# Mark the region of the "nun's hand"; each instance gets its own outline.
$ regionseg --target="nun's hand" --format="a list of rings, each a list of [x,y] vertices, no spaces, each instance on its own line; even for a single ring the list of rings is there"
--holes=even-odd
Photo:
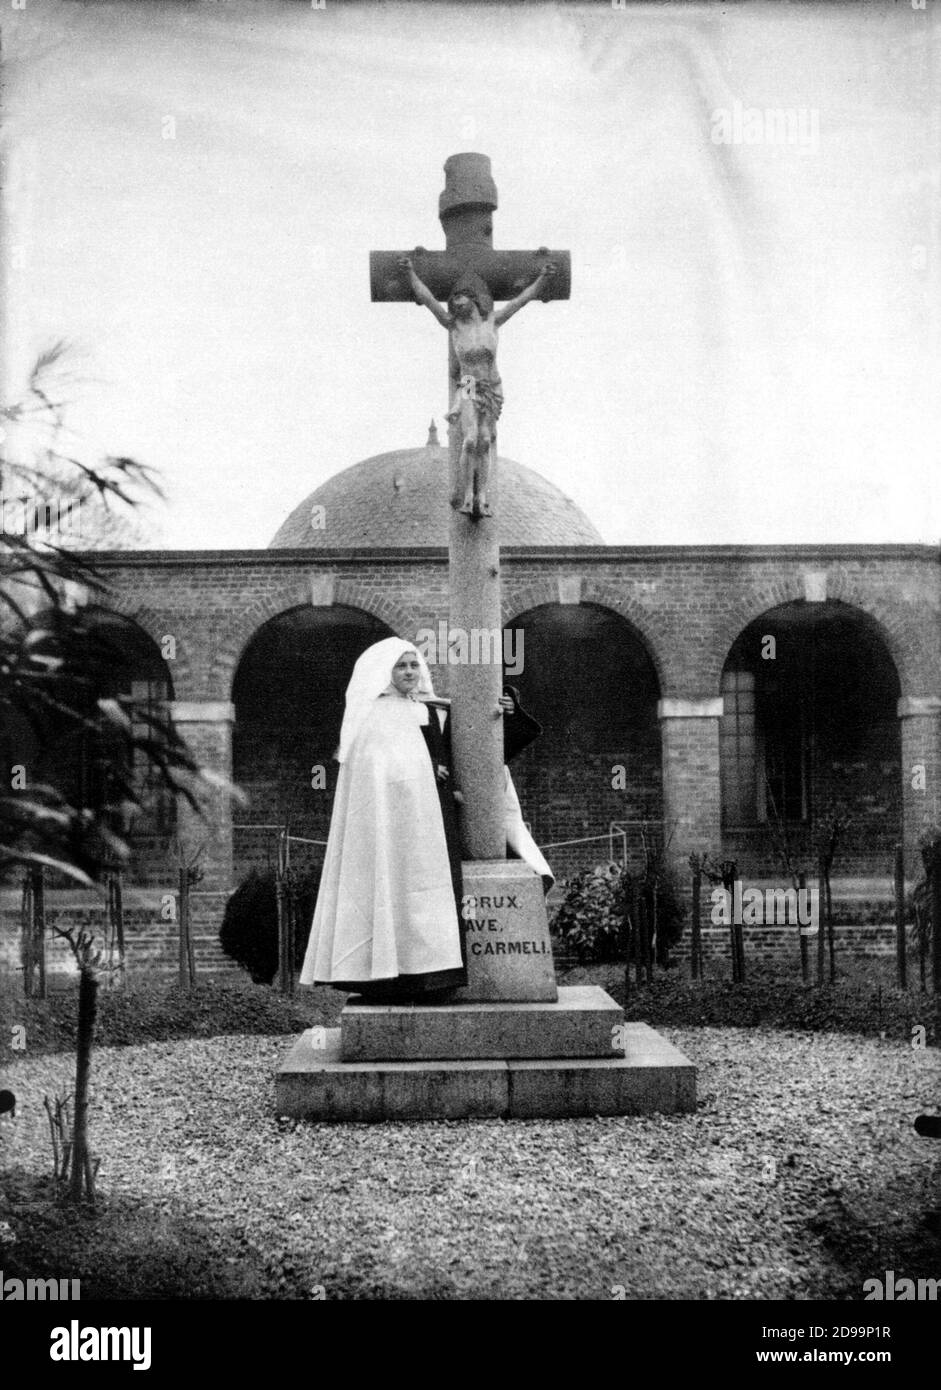
[[[447,781],[449,774],[448,768],[444,765],[438,764],[436,769],[438,781],[443,782]]]
[[[458,804],[463,805],[465,800],[463,793],[455,789],[452,793],[454,801]]]
[[[512,715],[515,711],[515,703],[512,697],[504,694],[499,698],[498,707],[498,713],[504,715]]]

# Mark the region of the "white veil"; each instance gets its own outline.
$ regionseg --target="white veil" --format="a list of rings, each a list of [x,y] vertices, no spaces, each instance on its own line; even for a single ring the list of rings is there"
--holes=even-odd
[[[430,673],[425,658],[412,643],[397,637],[390,637],[373,644],[362,653],[356,661],[346,693],[346,703],[336,758],[339,763],[344,763],[373,702],[390,687],[393,667],[405,652],[414,652],[418,660],[420,673],[416,695],[435,699]],[[428,711],[423,706],[421,723],[427,723]]]

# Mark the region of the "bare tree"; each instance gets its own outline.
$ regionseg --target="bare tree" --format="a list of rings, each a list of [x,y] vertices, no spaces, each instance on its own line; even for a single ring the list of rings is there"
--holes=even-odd
[[[84,518],[131,517],[142,496],[160,496],[152,471],[124,456],[89,457],[66,425],[68,377],[66,345],[57,342],[36,360],[21,402],[0,409],[4,450],[0,471],[0,723],[17,777],[3,769],[6,786],[0,794],[0,882],[16,868],[42,866],[88,887],[99,885],[133,854],[127,831],[144,796],[134,763],[151,768],[150,782],[179,793],[199,812],[201,782],[217,787],[220,779],[201,769],[163,711],[135,708],[133,721],[124,701],[101,697],[102,673],[115,658],[83,606],[73,601],[76,586],[107,601],[105,585],[85,552],[94,547],[92,538],[61,524],[77,502]],[[94,1170],[88,1148],[88,1100],[101,956],[91,932],[63,930],[79,967],[79,1006],[75,1100],[69,1193],[73,1200],[94,1199]],[[93,798],[67,784],[53,771],[35,779],[15,741],[38,748],[51,729],[107,735],[100,744],[104,761],[103,793]]]

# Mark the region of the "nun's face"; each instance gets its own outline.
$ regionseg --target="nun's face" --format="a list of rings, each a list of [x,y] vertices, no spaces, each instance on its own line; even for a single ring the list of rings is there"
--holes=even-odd
[[[392,682],[396,690],[405,696],[417,690],[421,674],[418,656],[414,651],[404,652],[392,669]]]

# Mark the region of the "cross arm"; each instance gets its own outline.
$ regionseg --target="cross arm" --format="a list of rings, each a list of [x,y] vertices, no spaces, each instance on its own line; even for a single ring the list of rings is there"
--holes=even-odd
[[[545,285],[538,297],[544,300],[568,299],[570,295],[571,268],[569,252],[542,249],[536,252],[494,250],[485,246],[470,245],[455,249],[430,252],[421,247],[410,251],[378,251],[370,253],[370,277],[371,299],[375,302],[411,301],[415,298],[407,277],[398,264],[403,256],[410,256],[416,273],[437,300],[446,301],[450,290],[463,274],[473,270],[486,281],[494,300],[509,300],[518,296],[536,277],[547,259],[556,265],[556,273]]]

